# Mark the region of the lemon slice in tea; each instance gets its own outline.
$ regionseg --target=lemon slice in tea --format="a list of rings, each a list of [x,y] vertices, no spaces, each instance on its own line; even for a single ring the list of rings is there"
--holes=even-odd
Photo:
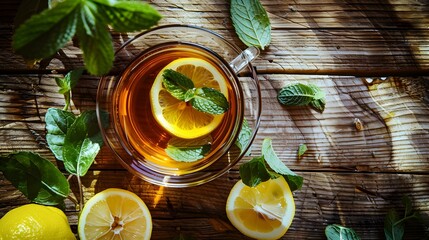
[[[152,222],[151,215],[147,207],[140,197],[130,191],[114,188],[110,188],[98,193],[87,201],[79,217],[78,226],[78,232],[81,240],[88,239],[96,240],[97,239],[143,239],[150,239],[152,231]]]
[[[181,73],[192,80],[196,88],[207,87],[215,89],[219,91],[228,99],[228,90],[226,80],[222,74],[217,68],[210,63],[202,59],[196,58],[181,58],[171,62],[160,71],[154,82],[150,92],[150,100],[153,114],[156,121],[167,131],[175,136],[186,139],[191,139],[200,137],[208,134],[214,130],[221,122],[224,114],[218,115],[214,115],[198,111],[188,104],[173,97],[164,87],[162,83],[164,70],[171,69]]]
[[[284,235],[292,222],[295,212],[295,206],[293,196],[288,184],[282,176],[278,178],[266,181],[261,183],[255,187],[246,186],[241,180],[236,183],[230,192],[227,200],[226,209],[227,216],[230,221],[240,232],[249,237],[257,239],[279,239]]]

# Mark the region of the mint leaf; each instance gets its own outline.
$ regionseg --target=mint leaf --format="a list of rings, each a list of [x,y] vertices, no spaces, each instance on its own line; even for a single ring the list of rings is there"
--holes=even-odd
[[[55,156],[58,160],[63,161],[63,150],[64,140],[68,130],[72,124],[75,120],[75,117],[73,113],[66,111],[54,108],[49,108],[45,116],[46,129],[47,131],[46,139],[49,147]]]
[[[204,88],[196,88],[194,98],[191,99],[190,102],[193,108],[199,111],[207,113],[216,115],[221,114],[225,112],[229,109],[229,105],[228,101],[224,95],[220,92],[212,88],[202,87]]]
[[[84,54],[84,61],[87,68],[91,74],[102,75],[108,73],[112,65],[114,53],[110,34],[108,28],[109,23],[112,27],[120,31],[134,31],[143,29],[153,25],[160,19],[160,15],[152,8],[146,4],[135,2],[123,2],[103,0],[87,0],[83,1],[69,0],[64,0],[57,3],[53,8],[45,10],[39,14],[35,15],[24,23],[20,25],[13,37],[13,47],[17,53],[29,59],[37,59],[49,57],[65,45],[77,33],[80,42],[80,46]]]
[[[165,150],[168,156],[177,161],[184,162],[193,162],[203,158],[209,152],[211,148],[211,144],[206,144],[206,145],[191,147],[177,147],[169,144]]]
[[[1,170],[6,178],[31,201],[37,203],[47,205],[57,205],[63,203],[64,199],[68,196],[70,187],[67,180],[54,164],[38,155],[30,152],[18,152],[0,156],[0,172]]]
[[[321,89],[317,86],[313,84],[309,84],[308,86],[314,91],[314,99],[310,102],[310,106],[314,109],[320,113],[324,113],[323,112],[325,108],[326,102],[325,98],[325,94],[322,89]]]
[[[301,159],[301,157],[307,150],[307,146],[304,144],[300,144],[298,150],[298,159]]]
[[[242,42],[249,46],[255,46],[259,47],[263,50],[267,46],[268,46],[271,40],[271,27],[269,18],[265,10],[261,4],[258,0],[231,0],[230,12],[233,25],[237,34]]]
[[[111,37],[106,24],[103,20],[96,5],[91,1],[86,1],[81,6],[81,17],[78,22],[78,28],[77,33],[80,46],[83,52],[84,63],[88,70],[91,74],[100,75],[106,74],[111,69],[114,58],[114,51]]]
[[[344,227],[340,225],[334,224],[330,225],[328,225],[325,229],[325,234],[327,238],[327,240],[360,240],[359,236],[356,233],[353,229]]]
[[[81,1],[67,0],[68,1],[58,2],[54,8],[48,9],[43,11],[39,14],[35,15],[19,26],[14,35],[12,43],[13,47],[17,53],[28,59],[38,59],[50,57],[66,44],[72,38],[76,31],[77,22]]]
[[[63,155],[64,164],[65,168],[69,173],[81,176],[84,176],[93,162],[100,149],[103,144],[103,140],[101,134],[98,124],[95,111],[86,111],[77,117],[74,123],[70,127],[67,132],[64,140]],[[103,115],[103,112],[99,113]]]
[[[277,97],[279,102],[284,105],[287,106],[304,106],[309,104],[314,98],[314,90],[310,87],[304,84],[300,83],[295,83],[297,84],[292,84],[284,87],[280,90]]]
[[[310,106],[314,109],[320,113],[323,113],[324,109],[325,111],[326,100],[323,98],[315,100],[314,100],[310,102]]]
[[[82,74],[84,69],[82,68],[78,68],[67,73],[64,78],[60,78],[56,77],[55,79],[56,83],[60,88],[58,92],[62,94],[65,94],[70,92],[73,87],[77,84]]]
[[[411,200],[408,196],[404,196],[402,199],[402,203],[404,204],[405,208],[405,212],[402,218],[399,216],[398,212],[394,209],[389,210],[386,216],[384,223],[384,231],[386,239],[387,240],[402,240],[403,238],[404,233],[405,229],[405,222],[411,219],[416,218],[418,217],[418,213],[412,211]]]
[[[117,1],[98,0],[94,0],[98,7],[106,22],[113,27],[116,31],[123,32],[131,32],[138,31],[142,29],[147,29],[156,24],[162,18],[160,14],[153,8],[149,5],[144,3],[139,2]]]
[[[240,131],[239,135],[235,143],[235,144],[243,153],[244,148],[249,144],[251,136],[252,136],[252,130],[249,125],[247,120],[244,118],[243,120],[242,127]]]
[[[212,136],[209,135],[198,138],[189,140],[187,139],[178,138],[174,137],[169,140],[167,148],[165,150],[168,156],[177,161],[184,162],[193,162],[203,158],[210,151],[211,147],[211,142],[213,141]]]
[[[190,79],[186,76],[178,72],[171,69],[166,69],[163,73],[163,84],[167,91],[174,97],[179,100],[184,101],[187,99],[186,95],[188,91],[194,88],[194,84],[191,79]],[[189,92],[188,94],[188,99],[189,97]]]
[[[272,170],[277,173],[283,176],[288,183],[291,190],[292,191],[299,189],[301,189],[303,182],[303,177],[299,176],[290,170],[277,156],[274,151],[272,147],[272,143],[271,139],[264,139],[262,146],[262,154],[267,163]]]
[[[265,161],[263,156],[259,156],[261,157],[256,157],[254,158],[250,161],[240,165],[239,172],[241,178],[244,184],[250,187],[256,187],[259,183],[264,182],[272,178],[277,178],[278,176],[268,170],[265,164]]]

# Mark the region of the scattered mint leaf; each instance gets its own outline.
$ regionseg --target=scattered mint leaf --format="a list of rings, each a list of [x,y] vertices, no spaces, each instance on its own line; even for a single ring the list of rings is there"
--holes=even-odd
[[[81,1],[67,0],[62,2],[58,2],[55,7],[43,11],[39,14],[33,16],[18,27],[13,37],[12,43],[13,47],[17,53],[28,59],[40,59],[49,57],[55,53],[59,49],[63,47],[72,38],[76,31],[77,21],[79,14]]]
[[[67,180],[54,164],[38,155],[30,152],[18,152],[0,156],[0,169],[6,178],[31,201],[37,203],[47,205],[57,205],[63,203],[64,199],[68,196],[70,187]]]
[[[263,156],[259,156],[254,158],[250,161],[240,165],[239,169],[239,173],[242,180],[244,184],[250,187],[256,187],[259,183],[264,182],[268,180],[273,178],[274,179],[278,177],[275,173],[268,170],[265,164],[265,161]]]
[[[360,240],[359,236],[356,233],[353,229],[341,226],[342,225],[333,224],[332,225],[328,225],[325,229],[325,234],[327,238],[327,240]]]
[[[73,113],[55,108],[49,108],[45,116],[46,129],[47,131],[46,139],[49,147],[55,156],[58,160],[63,161],[63,150],[64,140],[68,130],[76,118]]]
[[[398,212],[394,209],[389,210],[386,216],[384,223],[384,231],[386,239],[387,240],[402,240],[403,238],[404,233],[405,229],[405,222],[409,220],[414,218],[418,218],[418,214],[417,212],[413,212],[411,204],[411,200],[408,196],[404,196],[402,199],[402,203],[404,204],[405,208],[405,212],[402,218],[399,216]]]
[[[324,98],[320,98],[322,99],[313,100],[310,102],[310,106],[314,109],[320,113],[324,113],[322,112],[325,110],[326,100]]]
[[[194,84],[191,79],[184,75],[178,72],[171,69],[166,69],[163,73],[163,84],[167,91],[174,97],[179,100],[184,101],[185,101],[187,92],[189,96],[188,90],[190,90],[194,88]]]
[[[229,109],[229,105],[228,101],[224,95],[220,92],[212,88],[202,87],[204,88],[196,88],[194,97],[190,101],[192,107],[202,112],[216,115],[221,114],[225,112]]]
[[[252,130],[249,125],[247,120],[244,118],[243,120],[242,127],[240,131],[239,135],[235,143],[236,146],[243,152],[244,149],[248,144],[252,135]]]
[[[297,84],[292,84],[284,87],[280,90],[277,97],[279,102],[284,105],[287,106],[304,106],[309,104],[314,98],[314,92],[312,88],[304,84],[300,83],[295,83]]]
[[[298,150],[298,159],[301,159],[302,155],[308,150],[306,144],[300,144]]]
[[[14,26],[17,27],[23,23],[33,15],[39,13],[48,8],[50,4],[50,0],[23,0],[20,5],[15,16],[14,22]]]
[[[271,169],[275,172],[283,176],[288,183],[291,190],[292,191],[296,190],[301,189],[303,182],[303,177],[299,176],[290,170],[278,157],[274,151],[273,147],[272,146],[272,140],[270,139],[264,139],[262,146],[262,154],[265,160]]]
[[[230,12],[232,21],[236,32],[241,41],[248,46],[255,46],[260,47],[262,50],[271,43],[271,26],[269,18],[266,12],[261,3],[257,0],[231,0]]]
[[[57,2],[54,7],[47,9],[25,21],[16,31],[13,37],[12,45],[17,53],[28,59],[40,59],[50,57],[72,39],[76,32],[83,52],[86,67],[91,74],[102,75],[107,73],[112,66],[114,53],[113,46],[110,34],[108,30],[108,25],[110,25],[115,29],[123,32],[140,30],[156,24],[161,17],[157,11],[146,4],[138,2],[122,1],[94,0],[77,1],[75,0],[66,0]]]
[[[69,173],[81,176],[84,176],[93,162],[100,149],[103,144],[103,140],[101,134],[98,124],[95,111],[86,111],[79,115],[67,131],[64,141],[63,152],[63,159],[65,168]],[[100,119],[104,119],[103,115]],[[99,113],[103,114],[103,112]]]
[[[206,145],[191,147],[177,147],[169,144],[165,150],[168,156],[177,161],[184,162],[193,162],[203,158],[209,152],[211,148],[211,144],[206,144]]]
[[[323,113],[326,103],[325,95],[326,95],[324,91],[317,86],[313,84],[309,84],[308,86],[313,89],[314,93],[314,99],[310,102],[310,106],[314,109],[320,113]]]
[[[149,5],[141,2],[123,1],[94,0],[100,10],[100,14],[104,17],[105,21],[110,25],[117,31],[122,32],[131,32],[138,31],[142,29],[147,29],[156,24],[162,17],[156,10]]]

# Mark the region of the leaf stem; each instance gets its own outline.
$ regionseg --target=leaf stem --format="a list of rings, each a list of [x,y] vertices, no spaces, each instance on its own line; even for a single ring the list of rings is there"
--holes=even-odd
[[[84,203],[83,191],[82,187],[83,188],[81,180],[79,175],[77,174],[76,176],[78,181],[79,195],[79,213],[82,209],[82,206]]]
[[[393,226],[396,226],[410,219],[418,217],[417,216],[416,212],[415,214],[414,212],[413,214],[403,218],[400,220],[394,223]]]
[[[68,109],[70,105],[70,92],[66,92],[68,93],[64,94],[65,101],[65,105],[63,109],[64,111],[68,111]]]

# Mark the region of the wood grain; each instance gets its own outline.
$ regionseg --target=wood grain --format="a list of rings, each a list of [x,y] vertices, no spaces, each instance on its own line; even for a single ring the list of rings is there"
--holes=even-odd
[[[403,195],[410,196],[414,206],[421,214],[424,223],[407,223],[405,239],[421,239],[428,235],[429,209],[427,202],[429,195],[429,44],[427,27],[429,23],[429,2],[422,0],[285,0],[261,0],[269,15],[272,26],[272,43],[254,62],[262,92],[262,112],[260,128],[251,150],[251,155],[243,158],[240,164],[260,155],[262,139],[272,138],[274,149],[282,161],[305,179],[302,189],[294,192],[296,214],[290,229],[282,239],[324,239],[324,228],[329,224],[337,223],[354,228],[362,239],[383,239],[383,220],[389,209],[404,210],[400,200]],[[3,0],[0,9],[0,155],[22,150],[36,152],[64,169],[61,163],[55,160],[47,145],[44,116],[49,107],[64,107],[64,100],[55,83],[55,77],[62,77],[67,71],[83,65],[81,52],[77,46],[77,41],[71,42],[50,59],[45,60],[31,69],[12,49],[13,20],[20,1]],[[83,180],[85,200],[106,188],[117,187],[133,191],[145,201],[151,212],[154,224],[153,239],[173,239],[181,234],[198,239],[247,239],[231,225],[225,214],[225,203],[231,187],[239,180],[238,165],[216,180],[200,186],[182,189],[167,188],[149,184],[127,172],[105,145],[97,157],[95,163]],[[174,24],[190,24],[213,30],[244,49],[243,45],[235,34],[229,15],[229,1],[151,0],[151,4],[164,16],[159,25]],[[277,93],[282,87],[295,82],[311,82],[326,91],[327,105],[323,115],[307,107],[283,107],[276,99]],[[98,77],[85,75],[73,91],[72,109],[75,114],[95,108]],[[13,208],[29,202],[0,172],[0,217]],[[77,233],[78,210],[72,201],[67,200],[65,210],[74,232]],[[112,32],[115,49],[137,33],[121,34]],[[301,143],[307,144],[308,150],[298,161],[297,150]],[[72,197],[79,197],[76,180],[71,179]]]

